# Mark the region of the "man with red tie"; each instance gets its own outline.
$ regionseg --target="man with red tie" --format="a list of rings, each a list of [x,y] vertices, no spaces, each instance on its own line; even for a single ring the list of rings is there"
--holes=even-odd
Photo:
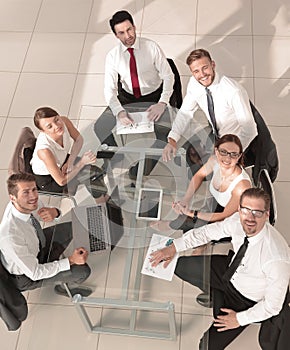
[[[105,70],[105,83],[104,92],[106,101],[109,107],[104,112],[97,120],[94,127],[95,132],[102,144],[107,144],[111,146],[118,146],[112,134],[112,130],[116,124],[116,117],[124,125],[129,125],[134,123],[125,109],[124,105],[138,103],[138,107],[143,107],[148,113],[148,119],[155,122],[156,141],[152,147],[157,148],[163,148],[165,143],[167,143],[167,136],[170,129],[170,117],[166,108],[173,92],[174,76],[166,57],[160,48],[155,42],[145,38],[137,38],[136,33],[136,28],[132,16],[126,11],[122,10],[115,13],[110,20],[110,25],[113,32],[120,42],[106,55]],[[137,173],[138,166],[131,168],[130,174],[133,178]],[[150,173],[157,161],[155,161],[153,166],[149,166],[145,172]]]

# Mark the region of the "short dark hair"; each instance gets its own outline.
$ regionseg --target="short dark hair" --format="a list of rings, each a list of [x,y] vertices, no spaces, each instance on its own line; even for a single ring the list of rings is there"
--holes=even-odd
[[[12,195],[17,196],[18,192],[18,183],[23,182],[36,182],[35,177],[33,174],[25,173],[19,173],[15,174],[12,174],[7,180],[7,186],[9,195]]]
[[[270,208],[270,206],[271,200],[269,194],[262,189],[260,188],[254,187],[252,188],[246,189],[242,194],[240,198],[240,207],[242,204],[242,202],[245,197],[247,197],[261,199],[264,201],[264,207],[267,212]]]
[[[207,57],[211,62],[212,60],[212,59],[209,52],[207,50],[203,49],[194,49],[189,55],[186,60],[187,65],[190,66],[193,61],[200,59],[204,57]]]
[[[41,130],[40,123],[39,124],[40,119],[49,118],[60,115],[58,113],[58,112],[53,109],[49,107],[40,107],[35,111],[34,118],[34,124],[37,128]]]
[[[134,23],[133,19],[131,15],[128,11],[124,10],[123,10],[116,12],[109,21],[110,25],[111,28],[114,33],[115,35],[116,33],[115,28],[115,24],[116,25],[123,22],[127,20],[133,25],[134,25]]]
[[[221,144],[228,142],[232,142],[236,144],[239,148],[239,152],[241,155],[241,156],[238,161],[238,164],[242,166],[243,166],[244,157],[243,156],[243,148],[240,140],[238,136],[233,134],[226,134],[221,137],[222,138],[217,139],[216,144],[215,142],[215,147],[218,149]]]

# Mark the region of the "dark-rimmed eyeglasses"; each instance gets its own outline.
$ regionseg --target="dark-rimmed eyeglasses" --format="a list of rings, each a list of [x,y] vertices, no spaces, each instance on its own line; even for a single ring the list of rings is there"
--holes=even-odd
[[[241,154],[236,152],[229,152],[222,148],[219,148],[217,149],[220,155],[226,157],[224,156],[229,156],[230,158],[235,159],[239,158]]]
[[[240,211],[243,215],[247,215],[251,213],[255,218],[261,218],[267,210],[257,210],[253,209],[255,210],[249,208],[240,206]]]

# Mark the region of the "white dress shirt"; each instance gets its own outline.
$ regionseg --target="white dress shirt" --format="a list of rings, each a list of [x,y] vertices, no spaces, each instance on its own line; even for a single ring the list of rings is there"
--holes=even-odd
[[[219,138],[226,134],[235,134],[240,138],[244,151],[257,134],[257,128],[251,111],[248,94],[242,86],[234,80],[224,76],[220,76],[216,73],[214,81],[208,88],[212,94],[217,128]],[[178,141],[185,131],[196,110],[200,107],[205,114],[210,124],[212,123],[209,115],[205,87],[198,83],[194,77],[190,77],[186,95],[173,123],[172,129],[168,136],[176,141]]]
[[[37,150],[48,149],[51,151],[55,158],[58,167],[61,168],[71,148],[71,138],[68,129],[64,124],[63,146],[54,141],[51,137],[43,132],[40,132],[37,139],[31,162],[32,169],[34,174],[39,175],[49,175],[50,173],[47,168],[44,162],[39,158],[37,152],[39,151]]]
[[[147,95],[157,90],[163,81],[163,90],[159,101],[168,104],[173,91],[174,77],[172,71],[165,55],[159,46],[153,41],[143,38],[136,38],[135,44],[133,45],[135,58],[137,67],[138,78],[141,92],[142,95]],[[117,98],[118,92],[118,73],[120,76],[122,87],[128,93],[133,94],[129,64],[130,56],[126,46],[125,47],[120,41],[119,44],[108,53],[106,57],[105,68],[105,72],[104,93],[106,101],[115,116],[124,109]]]
[[[38,261],[37,256],[39,252],[39,240],[35,230],[30,221],[30,214],[23,214],[18,211],[11,202],[7,206],[3,216],[0,228],[0,242],[1,260],[3,265],[11,274],[20,275],[25,275],[32,280],[35,281],[52,277],[59,273],[59,272],[69,270],[70,268],[69,260],[67,258],[52,262],[41,264]],[[40,218],[35,211],[33,214],[38,220]]]
[[[249,245],[240,265],[232,277],[231,282],[236,289],[244,296],[252,300],[257,302],[254,306],[244,311],[237,313],[237,319],[240,325],[243,326],[255,322],[259,322],[278,314],[282,308],[289,282],[290,274],[290,252],[288,244],[279,232],[267,222],[264,227],[257,235],[248,238]],[[241,225],[238,212],[221,222],[206,225],[200,228],[189,231],[181,237],[174,240],[174,244],[178,252],[201,245],[210,241],[213,239],[218,240],[223,237],[232,237],[233,252],[237,253],[244,240],[245,234]]]

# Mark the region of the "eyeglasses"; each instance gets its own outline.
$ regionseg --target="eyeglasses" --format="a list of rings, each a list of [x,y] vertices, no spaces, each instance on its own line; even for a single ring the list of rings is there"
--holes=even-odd
[[[217,149],[220,155],[226,157],[224,156],[229,156],[230,158],[235,159],[240,158],[238,157],[242,154],[241,153],[233,152],[229,152],[224,149],[220,148]]]
[[[243,215],[247,215],[251,213],[255,218],[262,218],[262,217],[267,210],[253,210],[249,208],[240,206],[240,211]]]

